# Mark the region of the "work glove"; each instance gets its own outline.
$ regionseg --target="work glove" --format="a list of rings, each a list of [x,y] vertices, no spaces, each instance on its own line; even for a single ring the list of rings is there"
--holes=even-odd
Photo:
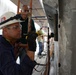
[[[27,41],[30,52],[31,51],[35,52],[36,50],[36,39],[38,35],[37,33],[33,32],[29,32],[27,35]]]
[[[51,33],[49,36],[49,38],[53,38],[54,37],[54,33]]]

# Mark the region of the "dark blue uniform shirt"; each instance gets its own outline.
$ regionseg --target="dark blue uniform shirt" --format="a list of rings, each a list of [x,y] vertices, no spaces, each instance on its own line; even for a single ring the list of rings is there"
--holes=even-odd
[[[23,60],[20,64],[17,64],[15,59],[14,52],[14,48],[4,37],[0,36],[0,75],[31,75],[32,73],[33,68],[35,67],[36,63],[35,61],[30,60],[30,59],[26,54]]]
[[[22,28],[22,38],[20,40],[21,43],[26,44],[27,44],[27,41],[25,37],[27,36],[28,30],[28,18],[23,22],[21,22]],[[35,25],[34,26],[34,22],[31,18],[31,31],[32,31],[36,32]],[[21,19],[22,21],[22,18]]]

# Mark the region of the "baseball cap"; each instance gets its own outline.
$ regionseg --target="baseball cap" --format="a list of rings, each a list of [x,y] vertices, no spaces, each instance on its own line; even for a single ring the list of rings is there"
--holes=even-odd
[[[2,15],[0,18],[0,29],[3,28],[3,27],[17,22],[23,22],[20,19],[12,19],[4,23],[3,23],[2,22],[6,21],[6,20],[10,19],[11,17],[14,17],[16,15],[14,12],[7,12]],[[2,23],[2,24],[1,24]]]

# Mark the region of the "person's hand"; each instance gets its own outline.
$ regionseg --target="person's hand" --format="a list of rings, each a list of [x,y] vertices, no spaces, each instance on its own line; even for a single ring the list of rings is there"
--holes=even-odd
[[[35,52],[36,50],[36,37],[38,36],[37,33],[33,32],[29,32],[27,37],[27,41],[29,49],[29,50]]]

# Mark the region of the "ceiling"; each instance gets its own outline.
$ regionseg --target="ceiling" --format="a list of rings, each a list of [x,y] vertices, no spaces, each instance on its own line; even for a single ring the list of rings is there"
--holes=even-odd
[[[48,25],[48,21],[43,7],[42,6],[40,2],[40,0],[32,0],[32,17],[37,24],[38,22],[38,25],[42,26],[40,27]],[[30,1],[31,0],[20,0],[20,7],[24,4],[29,5]],[[18,5],[18,0],[11,0],[14,4]]]
[[[44,5],[45,10],[47,18],[49,23],[49,27],[50,27],[52,32],[54,32],[54,29],[55,25],[54,27],[55,23],[55,19],[56,9],[52,7],[47,4],[43,3]]]

